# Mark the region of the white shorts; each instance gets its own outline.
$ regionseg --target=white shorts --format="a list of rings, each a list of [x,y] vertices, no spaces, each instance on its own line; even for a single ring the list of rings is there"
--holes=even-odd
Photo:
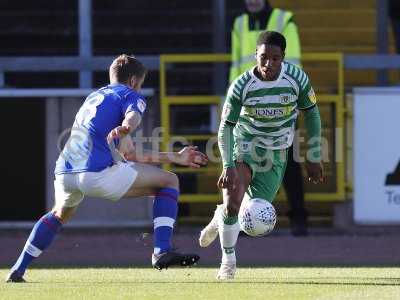
[[[99,172],[88,172],[64,174],[56,175],[56,178],[54,182],[55,194],[55,203],[57,207],[75,207],[83,200],[84,196],[97,197],[115,201],[119,200],[127,192],[134,182],[138,173],[134,167],[134,163],[128,162],[117,162],[116,164]]]

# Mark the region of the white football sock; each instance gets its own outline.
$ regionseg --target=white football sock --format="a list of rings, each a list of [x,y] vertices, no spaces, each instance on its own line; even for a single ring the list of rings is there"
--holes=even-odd
[[[235,263],[236,261],[235,248],[240,230],[240,227],[236,217],[236,222],[230,225],[224,223],[224,214],[222,213],[218,223],[218,227],[221,247],[222,253],[222,263]],[[230,221],[234,220],[235,217],[229,217]],[[228,222],[231,223],[233,222]]]

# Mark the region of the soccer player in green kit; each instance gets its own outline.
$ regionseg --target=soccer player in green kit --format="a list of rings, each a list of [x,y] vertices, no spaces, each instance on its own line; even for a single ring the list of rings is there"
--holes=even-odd
[[[284,36],[277,32],[271,31],[264,31],[258,37],[255,56],[258,64],[242,74],[234,80],[228,91],[224,105],[218,136],[218,142],[223,164],[223,170],[218,182],[218,186],[223,192],[223,205],[218,205],[212,220],[201,232],[199,242],[202,247],[207,247],[219,234],[222,252],[221,266],[217,275],[217,279],[233,279],[236,271],[236,262],[235,247],[240,229],[238,222],[238,214],[242,200],[245,196],[249,198],[260,198],[272,202],[281,184],[286,166],[287,150],[293,143],[295,124],[299,111],[303,111],[305,124],[309,138],[306,165],[309,180],[314,183],[323,182],[323,167],[321,161],[321,124],[319,111],[316,102],[316,97],[307,74],[296,66],[284,61],[286,44]]]

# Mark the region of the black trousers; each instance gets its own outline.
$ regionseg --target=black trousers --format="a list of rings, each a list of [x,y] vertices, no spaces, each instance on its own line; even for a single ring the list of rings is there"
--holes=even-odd
[[[304,186],[302,173],[300,164],[294,160],[293,153],[293,147],[289,148],[287,165],[283,180],[283,185],[285,189],[290,207],[288,214],[288,216],[292,222],[301,223],[306,222],[308,214],[305,209],[304,200]]]

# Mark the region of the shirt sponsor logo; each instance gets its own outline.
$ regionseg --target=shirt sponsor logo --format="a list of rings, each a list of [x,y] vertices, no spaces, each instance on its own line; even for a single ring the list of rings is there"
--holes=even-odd
[[[285,113],[285,109],[281,108],[270,108],[272,109],[264,108],[256,108],[255,110],[255,114],[262,117],[276,117],[283,116]]]

